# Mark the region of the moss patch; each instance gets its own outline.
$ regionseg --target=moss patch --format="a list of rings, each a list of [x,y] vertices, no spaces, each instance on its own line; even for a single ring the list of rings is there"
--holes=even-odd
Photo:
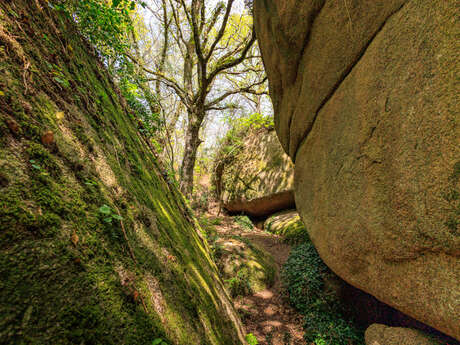
[[[304,241],[308,238],[308,234],[306,229],[297,211],[293,210],[278,213],[268,218],[264,223],[264,230],[278,235],[282,237],[286,241],[290,243],[299,243]]]
[[[239,236],[233,236],[226,238],[221,238],[213,243],[213,250],[219,270],[232,297],[249,295],[266,289],[272,286],[274,282],[276,269],[273,258],[267,253],[253,244],[246,238]]]

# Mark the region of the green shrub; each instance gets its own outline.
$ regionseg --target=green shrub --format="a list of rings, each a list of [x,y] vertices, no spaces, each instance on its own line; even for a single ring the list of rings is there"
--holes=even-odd
[[[251,333],[250,333],[246,335],[246,340],[248,344],[249,345],[257,345],[259,344],[256,337]]]
[[[335,294],[326,293],[324,287],[324,279],[330,272],[327,266],[323,263],[311,241],[307,241],[293,249],[282,271],[282,279],[286,287],[289,294],[290,303],[304,315],[304,319],[305,339],[308,343],[312,342],[317,345],[352,345],[364,344],[363,332],[352,324],[344,319],[343,314],[344,307],[340,302]]]

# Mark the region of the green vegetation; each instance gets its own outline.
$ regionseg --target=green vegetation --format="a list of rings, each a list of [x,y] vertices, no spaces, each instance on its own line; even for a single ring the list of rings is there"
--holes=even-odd
[[[116,0],[108,2],[101,0],[71,0],[60,3],[48,3],[50,7],[61,12],[75,24],[80,34],[84,36],[108,66],[111,74],[117,81],[122,94],[133,111],[133,115],[139,120],[139,130],[151,140],[153,145],[161,152],[162,146],[157,144],[154,135],[158,133],[161,123],[158,111],[158,103],[147,84],[146,76],[139,71],[136,65],[127,55],[133,46],[132,37],[137,37],[139,29],[135,29],[133,20],[136,16],[136,9],[138,5],[145,7],[145,2],[132,0]],[[65,75],[59,65],[46,63],[53,70],[54,80],[65,88],[71,87],[69,80]]]
[[[112,223],[113,219],[118,220],[120,221],[124,219],[121,216],[114,212],[112,208],[105,204],[99,208],[99,212],[104,215],[104,222],[108,223]]]
[[[298,244],[307,241],[309,237],[306,229],[297,211],[286,211],[274,215],[270,217],[265,221],[264,226],[264,230],[278,235],[282,237],[285,242],[292,244]]]
[[[234,235],[229,238],[219,241],[214,242],[212,249],[216,263],[227,288],[232,297],[243,296],[249,295],[262,290],[273,285],[275,277],[275,265],[272,257],[262,250],[254,245],[246,238]]]
[[[254,225],[251,220],[247,216],[243,215],[241,215],[233,217],[234,221],[244,229],[247,230],[252,230],[254,229]]]
[[[251,333],[250,333],[246,335],[246,340],[248,344],[249,345],[257,345],[259,344],[256,337]]]
[[[219,236],[215,228],[216,223],[222,222],[219,218],[212,219],[202,216],[199,221],[210,248],[211,255],[219,270],[221,276],[225,283],[226,288],[232,297],[245,296],[264,289],[272,285],[275,278],[275,264],[271,256],[253,244],[245,237],[234,235]],[[247,217],[242,217],[244,220],[242,227],[247,226],[250,221]]]
[[[304,316],[305,340],[308,342],[312,342],[316,345],[337,345],[364,344],[363,331],[355,327],[352,323],[347,321],[344,317],[344,308],[334,293],[326,292],[325,285],[325,279],[330,272],[327,266],[322,261],[313,245],[310,241],[306,241],[293,249],[282,271],[282,278],[286,286],[291,304]]]
[[[223,245],[219,245],[219,252],[217,264],[228,289],[232,297],[243,296],[249,295],[269,287],[274,283],[276,269],[273,258],[265,252],[253,244],[246,238],[234,235],[225,241],[232,243],[231,247],[227,248]]]
[[[129,46],[129,32],[133,30],[132,20],[129,15],[136,7],[136,1],[132,0],[116,0],[109,2],[98,0],[73,0],[64,2],[60,4],[50,2],[49,6],[54,9],[63,11],[69,17],[74,18],[80,32],[105,56],[117,56],[122,55]],[[143,5],[143,2],[139,2]]]
[[[234,276],[228,279],[224,280],[229,291],[231,296],[234,298],[238,296],[244,296],[249,295],[253,293],[249,280],[251,278],[250,273],[251,273],[248,266],[243,264],[234,270],[236,271]]]

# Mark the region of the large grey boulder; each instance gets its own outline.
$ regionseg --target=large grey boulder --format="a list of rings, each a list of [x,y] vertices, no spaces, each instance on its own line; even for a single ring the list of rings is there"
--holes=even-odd
[[[457,1],[399,0],[350,1],[256,0],[254,9],[256,30],[269,80],[275,111],[276,130],[284,148],[295,161],[295,195],[297,208],[319,253],[328,266],[346,281],[405,313],[460,340],[459,312],[460,308],[459,179],[460,175],[459,90],[459,7]]]

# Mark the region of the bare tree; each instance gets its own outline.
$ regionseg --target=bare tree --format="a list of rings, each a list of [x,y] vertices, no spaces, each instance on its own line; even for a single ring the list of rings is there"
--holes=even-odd
[[[160,83],[174,92],[186,110],[187,118],[184,153],[180,169],[180,188],[187,197],[192,194],[194,171],[198,147],[204,141],[198,136],[208,112],[224,110],[235,106],[226,102],[236,94],[260,95],[266,93],[266,79],[255,44],[256,38],[253,28],[245,26],[242,17],[231,14],[235,0],[220,2],[212,8],[206,8],[206,0],[162,0],[163,15],[147,7],[161,22],[164,32],[159,62],[153,67],[141,60],[138,54],[128,54],[129,58],[139,66],[146,73],[148,81],[156,84],[157,93],[160,93]],[[176,61],[169,60],[168,51],[173,50],[178,54],[172,54]]]

